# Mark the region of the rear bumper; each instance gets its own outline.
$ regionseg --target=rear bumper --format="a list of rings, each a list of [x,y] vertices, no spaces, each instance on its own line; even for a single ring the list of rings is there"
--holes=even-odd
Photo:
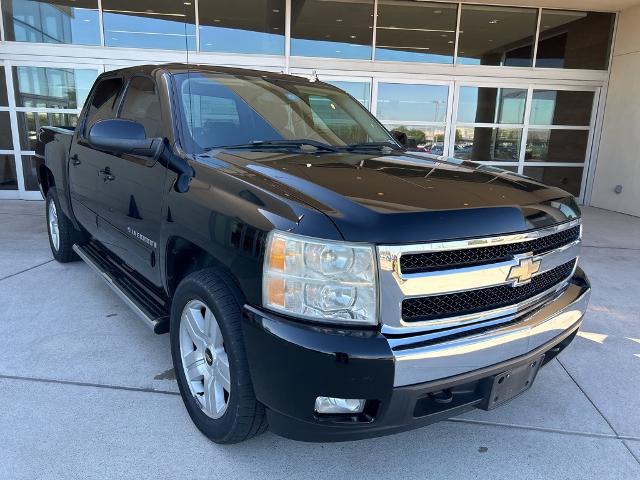
[[[584,273],[578,268],[569,286],[563,293],[541,308],[503,327],[468,337],[430,344],[405,345],[397,352],[393,341],[377,331],[328,328],[300,323],[247,307],[243,326],[252,378],[257,397],[266,407],[270,429],[280,435],[304,441],[343,441],[383,435],[423,426],[487,404],[488,387],[497,374],[516,368],[545,354],[544,364],[553,358],[571,342],[579,328],[588,303],[590,288]],[[364,415],[323,417],[313,413],[316,396],[368,399]],[[446,390],[453,398],[445,404],[434,399],[432,394]]]

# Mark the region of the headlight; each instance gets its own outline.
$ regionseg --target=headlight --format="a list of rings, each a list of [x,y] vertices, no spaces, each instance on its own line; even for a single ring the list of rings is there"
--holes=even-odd
[[[361,325],[377,325],[377,300],[376,271],[373,246],[340,242],[319,240],[278,231],[273,231],[268,236],[265,257],[263,277],[263,304],[267,308],[303,318],[336,323],[345,323]]]

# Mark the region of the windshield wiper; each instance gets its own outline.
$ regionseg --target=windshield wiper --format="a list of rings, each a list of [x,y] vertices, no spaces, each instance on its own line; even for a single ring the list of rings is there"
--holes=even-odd
[[[391,153],[395,151],[405,151],[400,146],[391,142],[364,142],[362,143],[350,144],[344,147],[341,147],[342,149],[350,151],[355,150],[376,150],[380,151],[384,153]]]
[[[228,149],[290,149],[301,150],[308,153],[314,153],[318,151],[337,152],[340,150],[333,146],[318,141],[307,139],[302,139],[300,140],[281,140],[259,141],[244,144],[216,147],[213,148]]]

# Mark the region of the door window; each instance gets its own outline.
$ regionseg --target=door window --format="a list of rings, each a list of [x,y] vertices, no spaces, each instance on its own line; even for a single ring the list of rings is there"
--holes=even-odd
[[[117,76],[100,81],[96,87],[90,104],[88,108],[84,132],[85,137],[92,127],[97,121],[115,117],[114,109],[116,100],[121,92],[123,85],[123,80]]]
[[[133,120],[143,125],[148,138],[164,137],[164,130],[161,115],[160,103],[155,84],[150,78],[139,76],[135,76],[129,83],[119,117],[125,119]]]

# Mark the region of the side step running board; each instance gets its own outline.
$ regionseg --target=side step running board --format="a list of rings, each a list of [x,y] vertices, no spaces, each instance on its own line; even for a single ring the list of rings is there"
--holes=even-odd
[[[121,299],[157,334],[169,332],[169,312],[168,303],[159,297],[126,269],[124,265],[120,262],[103,247],[96,242],[91,242],[85,245],[74,245],[73,248],[80,258],[99,274],[102,278]]]

